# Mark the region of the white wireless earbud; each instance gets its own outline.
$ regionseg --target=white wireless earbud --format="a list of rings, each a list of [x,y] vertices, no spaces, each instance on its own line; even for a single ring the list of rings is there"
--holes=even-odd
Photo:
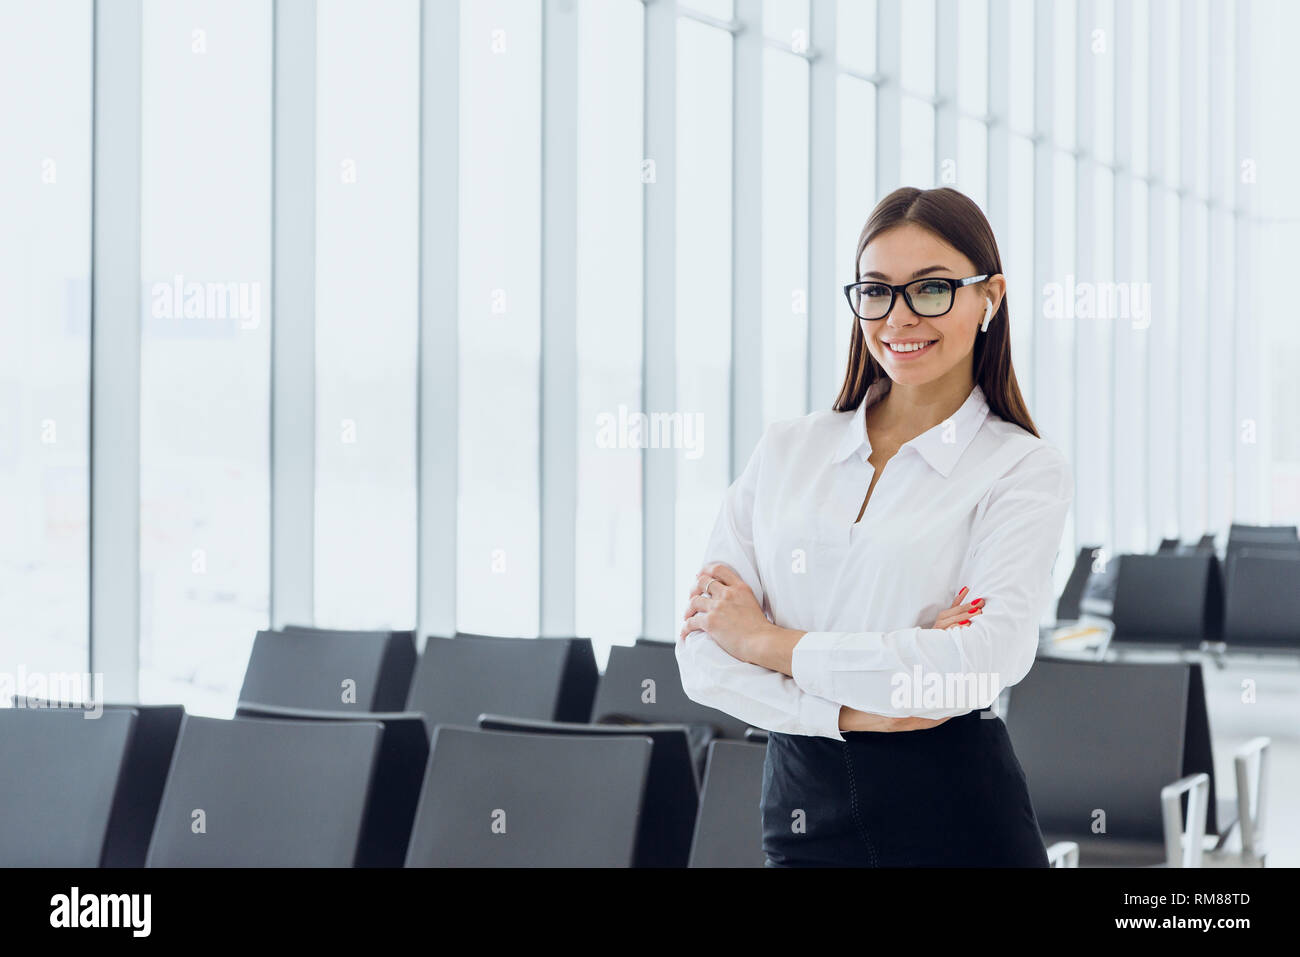
[[[987,332],[993,313],[994,308],[990,298],[986,298],[986,307],[981,328],[981,332]]]

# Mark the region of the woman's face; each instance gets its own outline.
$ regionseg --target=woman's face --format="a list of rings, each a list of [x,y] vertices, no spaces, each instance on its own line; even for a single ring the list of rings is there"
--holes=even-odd
[[[915,314],[900,291],[888,316],[875,320],[858,320],[870,352],[894,382],[909,385],[920,385],[935,381],[963,364],[970,365],[975,341],[986,310],[986,296],[992,300],[995,313],[1005,288],[1001,275],[984,282],[957,288],[951,310],[942,316],[928,318]],[[961,279],[980,274],[970,260],[930,231],[909,222],[889,229],[876,236],[865,248],[860,259],[860,280],[875,280],[895,286],[928,276]]]

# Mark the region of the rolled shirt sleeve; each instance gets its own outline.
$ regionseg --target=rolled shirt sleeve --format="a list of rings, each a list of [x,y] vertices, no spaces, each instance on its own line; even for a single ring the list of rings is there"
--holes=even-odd
[[[967,625],[943,629],[915,627],[887,631],[806,633],[796,644],[792,658],[793,680],[806,692],[841,703],[855,709],[887,716],[951,717],[989,706],[1004,688],[1017,684],[1029,671],[1037,653],[1039,621],[1053,595],[1052,569],[1074,494],[1068,462],[1058,450],[1046,444],[1027,455],[995,483],[977,511],[969,549],[962,566],[961,581],[969,586],[969,597],[985,597],[984,610]]]
[[[733,657],[704,632],[696,631],[676,643],[676,656],[684,692],[691,700],[733,716],[757,728],[789,734],[825,736],[844,741],[839,729],[840,704],[801,688],[794,678]],[[720,563],[730,566],[749,586],[760,605],[764,607],[764,591],[758,573],[752,535],[754,499],[767,437],[765,432],[741,476],[728,489],[710,537],[702,565]]]

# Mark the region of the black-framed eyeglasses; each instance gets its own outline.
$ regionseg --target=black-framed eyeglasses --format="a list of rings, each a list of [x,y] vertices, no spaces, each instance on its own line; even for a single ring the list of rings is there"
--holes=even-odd
[[[943,277],[925,277],[903,284],[893,285],[877,281],[859,281],[843,287],[853,313],[861,320],[879,320],[890,314],[895,304],[897,295],[901,292],[910,309],[918,316],[932,318],[944,315],[952,309],[957,288],[989,279],[988,274],[961,279]]]

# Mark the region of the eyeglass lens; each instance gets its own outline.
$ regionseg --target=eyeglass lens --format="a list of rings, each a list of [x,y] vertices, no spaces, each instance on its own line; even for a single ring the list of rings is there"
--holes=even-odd
[[[915,313],[922,316],[939,316],[948,311],[952,302],[953,291],[950,284],[932,279],[921,279],[907,285],[905,289],[910,306]],[[866,283],[852,287],[850,297],[855,312],[864,319],[876,319],[884,317],[889,311],[893,293],[889,286],[881,283]]]

